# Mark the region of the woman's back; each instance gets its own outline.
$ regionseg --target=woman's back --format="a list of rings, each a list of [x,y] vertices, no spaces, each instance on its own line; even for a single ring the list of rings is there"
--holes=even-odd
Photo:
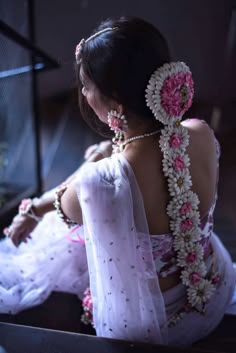
[[[166,180],[163,173],[162,166],[162,153],[159,147],[159,143],[157,137],[143,139],[132,148],[126,150],[124,153],[132,168],[136,177],[143,199],[150,234],[155,235],[162,235],[170,232],[169,223],[169,218],[167,214],[166,209],[170,197]],[[182,125],[188,130],[190,137],[190,141],[187,150],[190,160],[190,173],[192,180],[192,190],[198,195],[200,202],[199,208],[200,214],[202,220],[207,214],[215,200],[218,170],[218,165],[215,138],[213,133],[207,124],[202,121],[195,119],[183,121]],[[159,277],[160,287],[162,291],[166,291],[179,283],[179,272],[175,272],[166,278]]]
[[[150,234],[161,234],[170,232],[169,225],[169,218],[166,213],[167,204],[170,198],[166,180],[162,170],[162,153],[159,147],[159,142],[156,136],[137,141],[136,145],[132,144],[132,148],[127,148],[124,154],[133,169],[143,197],[144,205],[149,228]],[[215,139],[212,131],[205,122],[195,119],[183,121],[182,125],[188,130],[190,137],[190,142],[187,150],[190,160],[190,172],[192,180],[192,190],[198,195],[200,202],[199,210],[201,219],[205,216],[213,203],[215,198],[217,179],[217,159]]]

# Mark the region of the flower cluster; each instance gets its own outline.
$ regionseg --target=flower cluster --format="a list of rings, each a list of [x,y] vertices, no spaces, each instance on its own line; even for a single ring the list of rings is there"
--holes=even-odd
[[[213,273],[208,276],[206,266],[204,259],[204,250],[201,240],[200,215],[198,210],[199,200],[196,194],[191,190],[192,182],[189,170],[190,160],[186,152],[186,149],[189,143],[189,137],[188,130],[182,126],[180,122],[182,116],[191,105],[193,96],[193,82],[190,70],[183,62],[164,64],[162,67],[155,71],[150,80],[146,92],[146,98],[147,104],[154,114],[156,119],[162,122],[165,126],[162,130],[159,142],[163,157],[162,162],[163,168],[163,172],[167,180],[169,192],[171,198],[166,210],[170,220],[170,228],[174,236],[174,242],[173,246],[176,253],[176,257],[177,265],[180,269],[180,277],[183,283],[186,287],[186,309],[200,312],[204,312],[205,305],[213,294],[216,286],[220,279],[218,273]],[[175,316],[175,321],[183,316],[182,314]]]
[[[83,299],[82,304],[84,312],[82,316],[81,317],[81,321],[85,324],[87,325],[90,324],[93,326],[93,313],[92,315],[93,307],[91,295],[90,288],[87,288],[84,293],[85,297]]]
[[[201,244],[200,216],[198,210],[199,200],[196,194],[191,191],[192,179],[189,171],[190,161],[186,152],[186,148],[189,142],[189,137],[186,129],[179,124],[174,123],[164,128],[160,140],[160,147],[163,153],[163,173],[167,179],[169,191],[171,199],[167,207],[167,213],[170,219],[170,229],[175,236],[174,241],[174,248],[177,254],[177,265],[181,268],[181,273],[180,277],[183,283],[187,288],[187,294],[188,308],[193,310],[204,311],[204,307],[214,291],[216,283],[212,278],[206,279],[207,272],[204,260],[204,250]]]
[[[185,63],[181,62],[163,64],[164,65],[156,70],[152,75],[146,90],[146,101],[147,105],[152,111],[155,117],[164,124],[169,124],[170,121],[175,121],[179,120],[191,105],[194,92],[191,71]]]

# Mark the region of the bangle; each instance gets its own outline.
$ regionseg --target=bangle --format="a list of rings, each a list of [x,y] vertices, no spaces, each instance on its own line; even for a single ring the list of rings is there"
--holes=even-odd
[[[40,222],[42,219],[42,217],[37,216],[33,210],[34,202],[39,199],[36,198],[34,199],[23,199],[20,204],[18,210],[19,215],[22,215],[27,216],[33,219],[37,222]]]
[[[53,204],[55,208],[58,215],[62,220],[69,228],[75,225],[77,225],[77,223],[73,221],[64,214],[61,207],[61,197],[68,187],[68,183],[63,183],[56,189],[55,194],[55,200]]]

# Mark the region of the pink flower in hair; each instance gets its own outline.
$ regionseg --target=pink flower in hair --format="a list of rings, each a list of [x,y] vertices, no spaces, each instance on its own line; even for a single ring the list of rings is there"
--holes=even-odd
[[[160,93],[161,97],[161,104],[162,106],[169,116],[182,116],[187,109],[191,106],[193,95],[193,82],[191,74],[187,72],[181,72],[172,75],[165,80],[162,88]]]
[[[171,147],[172,148],[176,148],[180,147],[180,146],[182,142],[182,137],[179,135],[175,133],[170,137],[169,144]]]
[[[190,277],[192,284],[197,284],[201,279],[201,275],[197,272],[193,272],[190,276]]]
[[[174,160],[174,162],[173,166],[175,170],[175,171],[179,172],[177,171],[182,171],[185,167],[185,163],[182,157],[181,156],[177,156]]]
[[[76,47],[75,54],[75,56],[77,64],[79,63],[80,58],[83,48],[85,41],[83,38]]]
[[[183,215],[187,213],[191,210],[191,203],[187,202],[183,204],[180,210],[180,214]]]
[[[194,252],[189,253],[186,257],[186,262],[189,264],[194,263],[196,261],[197,257],[196,253]]]
[[[185,232],[191,229],[193,225],[193,221],[190,219],[188,218],[184,220],[180,223],[180,228],[182,232]]]

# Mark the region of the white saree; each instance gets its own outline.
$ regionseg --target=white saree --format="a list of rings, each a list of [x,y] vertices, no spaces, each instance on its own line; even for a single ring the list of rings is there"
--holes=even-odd
[[[121,155],[117,154],[96,163],[87,164],[81,171],[75,184],[82,209],[83,217],[84,233],[89,271],[91,292],[93,304],[93,314],[96,331],[98,336],[118,338],[139,341],[146,341],[156,343],[167,343],[166,317],[163,297],[160,288],[153,260],[150,240],[147,235],[149,232],[141,195],[134,176],[129,168],[121,162]]]
[[[93,304],[93,313],[95,328],[98,336],[164,344],[188,345],[210,333],[218,324],[222,318],[230,300],[235,286],[235,274],[230,256],[216,235],[212,234],[211,243],[216,257],[217,269],[221,275],[222,281],[210,301],[206,306],[206,314],[202,315],[192,312],[185,314],[174,327],[168,327],[168,319],[185,304],[185,287],[181,284],[161,294],[158,278],[153,260],[152,249],[142,196],[132,169],[128,162],[122,154],[117,154],[96,163],[90,163],[83,167],[75,183],[78,197],[82,208],[85,240],[90,280],[90,286]]]

